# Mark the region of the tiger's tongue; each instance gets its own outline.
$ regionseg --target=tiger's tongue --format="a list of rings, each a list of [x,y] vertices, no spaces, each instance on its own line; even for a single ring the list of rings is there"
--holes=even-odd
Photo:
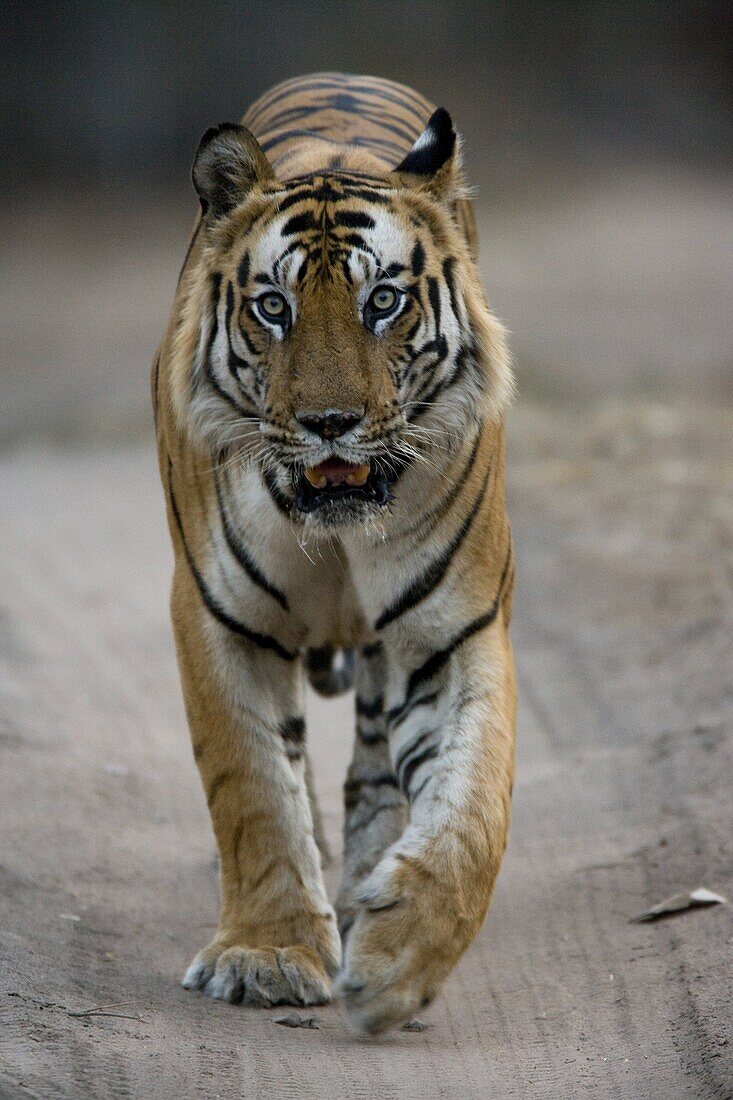
[[[357,487],[365,484],[369,475],[369,466],[349,463],[337,458],[331,458],[313,467],[305,468],[305,477],[314,488],[321,489],[329,485],[346,484]]]

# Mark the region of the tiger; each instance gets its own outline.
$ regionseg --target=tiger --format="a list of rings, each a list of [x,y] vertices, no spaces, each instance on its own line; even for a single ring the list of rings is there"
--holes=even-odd
[[[224,123],[205,132],[193,161],[192,180],[201,204],[151,377],[158,457],[174,554],[171,615],[187,719],[219,853],[221,897],[217,932],[184,973],[183,987],[246,1006],[317,1005],[339,997],[356,1032],[370,1035],[404,1022],[429,1005],[485,920],[506,844],[513,781],[516,692],[509,628],[514,577],[513,545],[505,504],[504,420],[514,389],[505,330],[489,309],[478,275],[476,229],[451,116],[405,85],[382,78],[327,72],[288,79],[262,94],[238,124]],[[307,678],[324,695],[355,688],[356,733],[345,785],[343,879],[333,906],[324,887],[325,846],[306,748],[305,693]]]

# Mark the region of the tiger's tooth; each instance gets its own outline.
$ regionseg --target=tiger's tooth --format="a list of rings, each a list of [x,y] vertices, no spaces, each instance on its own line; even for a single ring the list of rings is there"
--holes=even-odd
[[[327,479],[325,475],[316,471],[314,467],[307,467],[304,472],[307,480],[315,489],[322,489],[328,484]]]
[[[348,485],[356,487],[364,485],[369,475],[369,465],[359,465],[357,468],[347,474],[345,480]]]

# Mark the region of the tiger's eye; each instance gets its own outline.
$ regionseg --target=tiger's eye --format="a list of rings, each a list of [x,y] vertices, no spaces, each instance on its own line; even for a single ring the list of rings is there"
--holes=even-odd
[[[391,287],[379,287],[373,293],[370,300],[370,304],[375,311],[380,312],[388,312],[392,310],[397,302],[397,293]]]
[[[285,313],[287,306],[285,300],[281,295],[274,293],[269,293],[262,296],[259,300],[259,306],[264,315],[270,318],[277,319],[282,318]]]

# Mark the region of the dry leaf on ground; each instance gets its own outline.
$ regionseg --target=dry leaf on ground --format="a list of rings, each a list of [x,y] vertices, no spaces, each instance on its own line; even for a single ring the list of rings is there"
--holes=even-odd
[[[726,898],[702,887],[690,891],[682,892],[665,899],[647,910],[641,914],[630,919],[630,923],[638,923],[650,921],[692,908],[709,906],[726,903]]]
[[[296,1028],[319,1029],[321,1025],[320,1017],[313,1015],[314,1016],[302,1017],[297,1011],[275,1019],[275,1023],[285,1027]]]

